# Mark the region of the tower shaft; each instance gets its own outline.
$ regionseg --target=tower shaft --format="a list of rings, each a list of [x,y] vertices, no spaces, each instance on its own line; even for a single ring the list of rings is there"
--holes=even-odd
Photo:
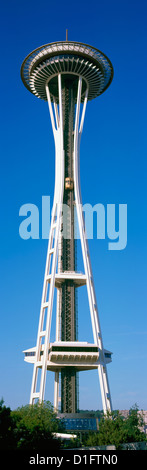
[[[69,208],[70,218],[67,212],[63,222],[67,232],[67,238],[62,237],[61,253],[62,263],[62,271],[75,271],[75,250],[74,227],[74,196],[73,173],[73,136],[74,116],[75,106],[74,99],[73,80],[70,78],[64,78],[62,84],[62,99],[63,121],[63,134],[65,166],[65,180],[63,200],[64,205]],[[76,331],[77,333],[77,317],[75,297],[75,289],[73,281],[65,281],[61,291],[62,300],[61,323],[61,341],[77,341]],[[75,413],[77,410],[77,374],[75,368],[62,368],[61,375],[61,411],[64,413]],[[70,234],[70,238],[68,238],[68,231]]]

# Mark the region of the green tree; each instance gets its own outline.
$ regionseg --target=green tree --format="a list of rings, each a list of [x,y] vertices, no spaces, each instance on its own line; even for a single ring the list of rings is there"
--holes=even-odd
[[[117,449],[118,448],[121,441],[122,443],[123,435],[123,419],[119,414],[119,412],[114,413],[108,413],[101,418],[99,424],[99,431],[95,433],[90,433],[87,440],[86,445],[90,446],[91,445],[99,446],[104,445],[115,445]]]
[[[144,424],[143,414],[142,413],[138,413],[139,410],[138,409],[137,404],[136,404],[130,409],[128,417],[125,421],[124,419],[123,434],[123,442],[127,442],[125,443],[132,442],[139,442],[144,441],[146,440],[146,436],[144,432],[142,431]]]
[[[13,421],[11,415],[11,410],[10,408],[5,406],[4,404],[4,400],[2,398],[0,401],[0,448],[1,450],[10,449],[14,447],[14,436]]]
[[[95,446],[108,445],[115,445],[117,449],[121,449],[121,444],[131,442],[138,442],[146,440],[146,434],[140,429],[143,425],[143,419],[142,415],[138,414],[138,409],[137,405],[133,405],[135,406],[130,409],[127,419],[120,415],[119,411],[108,413],[101,418],[99,424],[99,431],[95,433],[90,433],[84,443],[86,446],[90,446],[95,445]]]
[[[29,405],[19,408],[11,413],[14,428],[15,438],[17,448],[27,450],[31,449],[34,451],[49,449],[50,448],[55,449],[60,447],[60,440],[55,438],[54,433],[60,432],[63,429],[62,424],[57,418],[52,406],[50,402],[44,402],[41,404]]]

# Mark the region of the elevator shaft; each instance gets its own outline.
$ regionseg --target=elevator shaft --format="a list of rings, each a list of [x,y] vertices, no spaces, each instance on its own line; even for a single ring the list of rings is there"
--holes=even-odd
[[[62,77],[62,89],[63,123],[63,133],[65,157],[65,181],[63,203],[69,210],[69,212],[63,211],[64,215],[63,221],[64,227],[63,233],[69,233],[70,235],[68,239],[68,234],[66,237],[62,236],[61,249],[62,271],[75,271],[75,250],[74,227],[74,196],[73,173],[73,140],[74,118],[75,107],[74,88],[75,78],[67,78]],[[74,286],[74,282],[66,280],[61,289],[62,293],[61,296],[62,300],[61,315],[61,341],[77,341],[77,323],[76,300],[76,290]],[[65,413],[73,413],[77,412],[77,398],[78,394],[77,385],[77,374],[74,367],[64,367],[61,372],[61,412]]]

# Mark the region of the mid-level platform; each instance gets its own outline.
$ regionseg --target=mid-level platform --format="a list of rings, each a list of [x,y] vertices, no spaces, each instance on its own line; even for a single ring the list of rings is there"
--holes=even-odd
[[[96,369],[100,363],[103,364],[103,360],[101,352],[97,345],[86,342],[78,342],[80,341],[73,342],[67,342],[61,341],[59,342],[49,343],[47,369],[51,371],[56,371],[60,372],[63,367],[67,366],[72,367],[76,367],[77,371]],[[33,363],[35,362],[36,347],[34,347],[23,351],[25,355],[24,359],[26,362]],[[104,349],[105,359],[106,364],[110,363],[112,360],[111,356],[112,352]],[[44,344],[41,344],[40,355],[38,362],[38,367],[42,367],[42,362],[44,351]]]
[[[86,285],[86,275],[80,272],[70,271],[63,271],[65,272],[57,273],[56,272],[55,279],[55,287],[59,288],[62,287],[63,283],[66,281],[73,281],[75,287],[78,287]],[[48,282],[50,283],[51,281],[51,275],[50,273],[47,277]]]

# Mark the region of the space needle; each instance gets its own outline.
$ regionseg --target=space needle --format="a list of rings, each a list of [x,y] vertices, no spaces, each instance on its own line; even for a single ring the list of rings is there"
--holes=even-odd
[[[83,371],[97,369],[99,377],[102,402],[104,413],[112,410],[112,404],[107,372],[107,365],[111,360],[111,352],[104,349],[89,251],[82,205],[79,168],[80,144],[84,121],[87,102],[101,95],[110,86],[113,76],[113,67],[106,55],[94,47],[75,41],[69,41],[66,35],[66,40],[47,44],[37,48],[26,57],[22,64],[21,71],[21,77],[25,86],[32,94],[48,103],[51,122],[55,145],[55,181],[53,205],[41,304],[37,339],[36,346],[24,351],[26,361],[33,364],[33,373],[30,400],[31,405],[38,399],[40,403],[44,400],[47,371],[52,371],[54,375],[54,409],[58,410],[60,401],[62,413],[76,413],[78,409],[78,374]],[[80,342],[77,333],[78,320],[77,305],[77,289],[87,286],[88,302],[93,334],[93,343]],[[77,271],[75,228],[75,207],[78,224],[81,244],[84,272]],[[54,341],[51,343],[51,329],[55,292],[56,290],[56,329]],[[67,214],[63,207],[67,207]],[[86,138],[91,139],[87,134]]]

